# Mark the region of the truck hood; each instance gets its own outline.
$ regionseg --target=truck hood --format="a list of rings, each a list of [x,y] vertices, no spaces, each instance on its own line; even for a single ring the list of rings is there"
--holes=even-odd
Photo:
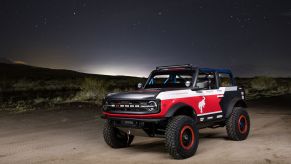
[[[161,91],[162,90],[150,89],[142,89],[140,90],[128,92],[112,93],[107,95],[106,99],[109,100],[146,100],[155,99],[155,98]]]

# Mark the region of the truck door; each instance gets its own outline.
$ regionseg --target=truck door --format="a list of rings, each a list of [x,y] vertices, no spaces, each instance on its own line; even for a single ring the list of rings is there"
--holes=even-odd
[[[200,110],[196,111],[198,116],[207,115],[212,115],[217,113],[221,113],[222,111],[220,104],[221,99],[223,96],[223,94],[221,90],[219,90],[217,83],[216,77],[216,73],[214,72],[199,72],[196,83],[197,87],[202,88],[199,90],[193,92],[196,92],[197,96],[195,96],[195,100],[194,104],[196,104],[196,109]]]

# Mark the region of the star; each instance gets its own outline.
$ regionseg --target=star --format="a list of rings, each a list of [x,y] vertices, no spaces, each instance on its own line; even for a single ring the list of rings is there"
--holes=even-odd
[[[79,14],[80,13],[77,9],[73,9],[73,15],[75,16]]]
[[[135,23],[134,22],[131,26],[132,30],[136,30],[137,26],[136,28],[137,24]]]
[[[238,16],[236,19],[239,24],[241,21],[241,20]]]
[[[47,18],[45,16],[43,19],[43,24],[46,25],[47,23]]]
[[[39,25],[37,24],[36,23],[33,27],[34,30],[37,31],[38,31]]]

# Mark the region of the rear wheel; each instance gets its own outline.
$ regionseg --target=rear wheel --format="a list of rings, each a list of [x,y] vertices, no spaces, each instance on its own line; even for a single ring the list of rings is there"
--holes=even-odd
[[[167,126],[165,135],[166,139],[166,148],[170,155],[175,159],[184,159],[190,157],[194,155],[197,149],[199,141],[199,133],[195,123],[193,119],[187,116],[184,116],[180,115],[182,116],[177,116],[171,119],[168,124]]]
[[[105,141],[110,147],[115,148],[122,148],[130,146],[134,138],[134,136],[132,135],[130,135],[122,131],[117,128],[112,126],[109,122],[110,121],[105,121],[103,132],[104,139]]]
[[[250,121],[249,116],[247,112],[244,108],[240,107],[235,107],[232,112],[231,115],[226,122],[226,127],[227,133],[229,138],[236,141],[245,140],[248,136],[250,128]]]

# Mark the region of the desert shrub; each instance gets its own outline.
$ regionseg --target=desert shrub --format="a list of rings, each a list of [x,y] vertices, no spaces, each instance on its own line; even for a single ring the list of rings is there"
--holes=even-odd
[[[44,98],[40,97],[36,98],[32,101],[34,101],[34,104],[37,104],[35,105],[47,102],[48,100]]]
[[[38,81],[31,81],[23,79],[19,80],[12,85],[14,86],[12,86],[14,91],[25,91],[32,90],[38,85]]]
[[[276,92],[280,94],[284,94],[288,93],[289,88],[287,87],[289,86],[283,85],[278,87]]]
[[[42,84],[42,89],[45,90],[62,90],[60,89],[72,90],[79,89],[80,85],[78,82],[79,81],[73,80],[62,80],[64,81],[58,80],[52,80],[48,81],[43,81]]]
[[[10,91],[36,91],[45,90],[49,91],[56,90],[64,90],[62,89],[69,90],[78,90],[80,86],[80,84],[78,80],[70,80],[72,79],[64,80],[57,80],[59,79],[53,80],[37,80],[26,79],[22,79],[12,82],[11,82]],[[7,87],[6,83],[2,82],[2,84],[0,81],[0,88],[4,88],[6,85]]]
[[[85,78],[81,84],[80,89],[81,89],[80,92],[78,92],[74,98],[74,100],[87,101],[93,100],[94,101],[98,104],[101,104],[102,99],[103,99],[107,92],[108,88],[108,84],[101,80],[97,80],[92,78]]]
[[[11,81],[5,79],[1,79],[0,82],[0,92],[2,92],[8,90],[10,87],[11,89]]]
[[[291,81],[289,81],[288,84],[288,93],[291,94]]]
[[[277,83],[275,79],[268,77],[260,76],[262,77],[256,77],[253,79],[252,79],[250,83],[251,83],[251,88],[258,91],[268,90],[272,90],[276,88],[277,88]]]
[[[50,101],[51,103],[56,104],[64,102],[64,99],[61,97],[56,97],[51,100]]]
[[[121,92],[124,91],[119,88],[114,88],[112,92],[115,93]]]
[[[23,101],[18,101],[13,104],[14,106],[12,107],[14,107],[12,111],[10,112],[19,113],[30,111],[35,109],[34,108],[31,104],[31,102]]]

